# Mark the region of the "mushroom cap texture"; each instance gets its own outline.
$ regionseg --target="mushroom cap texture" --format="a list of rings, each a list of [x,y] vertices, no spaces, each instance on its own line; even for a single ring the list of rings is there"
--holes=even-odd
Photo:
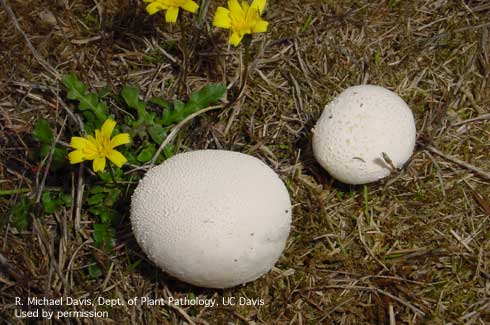
[[[169,274],[183,281],[200,287],[219,288],[228,288],[257,279],[272,268],[284,249],[290,229],[292,208],[288,191],[278,175],[262,161],[252,156],[235,152],[219,150],[199,150],[176,155],[150,170],[140,182],[132,197],[131,214],[132,229],[139,244],[151,260]]]
[[[328,171],[330,175],[342,182],[349,184],[363,184],[376,181],[389,175],[391,171],[389,163],[384,160],[383,153],[387,155],[396,168],[401,168],[411,156],[415,147],[416,135],[416,127],[412,112],[406,103],[395,93],[382,87],[371,85],[361,85],[348,88],[326,106],[313,131],[313,138],[312,142],[314,154],[320,165]]]

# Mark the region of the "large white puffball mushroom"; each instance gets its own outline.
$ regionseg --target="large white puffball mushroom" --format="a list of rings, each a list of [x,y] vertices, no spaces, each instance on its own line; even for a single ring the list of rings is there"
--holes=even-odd
[[[404,100],[391,91],[379,86],[369,85],[361,85],[348,88],[326,106],[313,131],[313,149],[315,157],[322,167],[326,169],[330,175],[342,182],[349,184],[364,184],[378,180],[389,175],[393,167],[400,168],[411,156],[415,147],[416,129],[412,112]]]
[[[271,269],[282,253],[289,233],[292,209],[289,194],[284,184],[275,172],[260,160],[252,156],[236,152],[217,150],[200,150],[176,155],[149,171],[140,182],[132,196],[131,213],[132,228],[138,242],[150,259],[167,273],[183,281],[200,287],[219,288],[231,287],[257,279]]]

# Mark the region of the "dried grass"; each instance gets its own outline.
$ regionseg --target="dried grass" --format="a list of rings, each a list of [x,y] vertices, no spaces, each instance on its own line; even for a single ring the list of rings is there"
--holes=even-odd
[[[89,257],[95,249],[91,237],[91,218],[77,206],[46,217],[34,212],[34,226],[25,233],[14,232],[8,222],[8,209],[21,195],[0,196],[0,212],[5,216],[1,236],[0,317],[12,322],[14,296],[130,297],[147,295],[156,297],[193,295],[204,297],[239,296],[265,299],[264,307],[242,306],[212,308],[120,307],[110,309],[111,323],[282,324],[396,324],[490,324],[490,188],[488,179],[459,162],[490,172],[490,36],[490,6],[487,1],[351,1],[271,1],[265,17],[273,23],[267,38],[261,36],[253,43],[257,53],[243,98],[233,109],[211,112],[194,120],[191,128],[181,130],[176,141],[181,150],[219,148],[254,154],[276,170],[287,184],[294,203],[293,227],[285,252],[273,270],[260,279],[241,287],[224,290],[197,289],[169,278],[148,261],[135,242],[127,223],[117,230],[118,243],[113,255],[98,254],[112,265],[102,279],[93,282],[85,278]],[[74,70],[95,88],[108,86],[115,90],[127,82],[139,86],[145,95],[174,96],[179,80],[180,54],[176,49],[177,29],[161,24],[161,17],[147,18],[139,1],[72,1],[10,0],[10,4],[22,28],[37,51],[61,74]],[[403,171],[387,180],[363,187],[342,185],[331,179],[314,161],[310,147],[311,129],[326,103],[346,87],[363,83],[377,84],[398,92],[414,110],[419,132],[416,153]],[[30,133],[36,119],[44,117],[62,126],[65,119],[63,96],[55,79],[38,63],[4,10],[0,12],[0,95],[1,123],[0,176],[2,189],[27,189],[35,194],[45,171],[28,157],[35,146]],[[240,52],[224,45],[225,34],[212,32],[212,43],[199,36],[195,38],[194,64],[188,68],[187,87],[192,90],[211,80],[239,84]],[[62,175],[48,175],[45,186],[64,188],[80,201],[85,179],[76,167]],[[78,130],[77,122],[68,118],[65,129]],[[144,262],[133,271],[128,267],[139,258]]]

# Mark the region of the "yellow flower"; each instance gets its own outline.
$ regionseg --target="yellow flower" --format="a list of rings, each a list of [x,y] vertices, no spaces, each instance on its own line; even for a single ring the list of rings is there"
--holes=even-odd
[[[79,137],[72,137],[70,144],[72,148],[77,149],[67,154],[71,164],[75,164],[87,160],[93,160],[93,169],[95,172],[105,170],[106,158],[113,162],[116,166],[120,167],[128,160],[119,151],[113,150],[116,147],[130,142],[130,138],[128,133],[122,133],[115,136],[111,139],[111,135],[116,124],[115,120],[107,119],[100,129],[95,130],[95,137],[90,135],[85,138]]]
[[[181,8],[192,13],[195,13],[199,7],[197,3],[191,0],[144,0],[144,2],[149,2],[150,4],[146,8],[147,11],[151,16],[161,10],[166,10],[166,14],[165,18],[166,22],[171,23],[176,23],[179,12],[179,8]]]
[[[231,29],[232,33],[228,42],[235,46],[238,46],[245,34],[267,32],[268,22],[262,19],[261,15],[265,7],[266,0],[253,0],[251,4],[246,1],[242,1],[241,7],[237,0],[228,0],[228,9],[223,7],[218,7],[213,22],[214,26],[227,29]]]

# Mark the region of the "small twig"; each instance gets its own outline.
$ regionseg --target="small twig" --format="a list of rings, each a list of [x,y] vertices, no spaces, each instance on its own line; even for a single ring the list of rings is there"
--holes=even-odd
[[[488,114],[483,114],[476,117],[465,120],[457,123],[453,124],[453,126],[459,126],[468,123],[483,120],[490,120],[490,113]]]
[[[43,67],[57,79],[61,79],[60,74],[43,58],[32,44],[28,36],[23,30],[20,25],[14,13],[11,8],[8,4],[6,0],[0,0],[0,3],[4,8],[7,14],[18,31],[23,37],[28,47],[35,58]]]
[[[86,135],[85,130],[85,128],[82,120],[79,115],[73,112],[58,94],[58,93],[51,89],[51,92],[56,96],[58,103],[62,106],[65,111],[71,118],[79,127],[80,131],[84,137]]]
[[[49,261],[57,274],[65,289],[65,292],[68,292],[70,288],[65,278],[61,269],[54,256],[52,244],[52,241],[49,240],[49,237],[43,225],[39,221],[37,217],[33,217],[33,226],[36,232],[39,237],[41,243],[44,247],[49,256]]]
[[[186,26],[183,17],[181,17],[180,22],[181,42],[181,46],[183,58],[181,66],[181,76],[180,83],[181,81],[180,96],[182,99],[186,96],[187,90],[187,77],[188,73],[189,55],[189,50],[187,40],[186,30]]]
[[[164,295],[164,303],[168,306],[176,310],[190,325],[194,325],[196,324],[186,312],[185,310],[173,304],[170,304],[168,301],[171,295],[171,293],[167,286],[166,288],[165,286],[163,297]]]
[[[425,150],[425,152],[429,158],[433,163],[437,170],[437,174],[439,181],[441,189],[442,194],[445,199],[446,197],[445,187],[444,184],[443,179],[441,173],[441,169],[439,165],[435,159],[431,154],[429,151]]]
[[[452,229],[450,229],[450,232],[456,239],[459,242],[471,253],[473,254],[474,252],[472,248]]]
[[[365,241],[363,236],[362,233],[361,227],[362,217],[362,213],[357,219],[357,223],[359,235],[360,240],[363,245],[370,256],[385,270],[389,272],[389,268],[380,260],[379,260],[371,250]]]
[[[396,321],[395,316],[393,304],[389,304],[389,315],[390,325],[396,325]]]
[[[312,287],[301,289],[296,290],[299,291],[315,291],[329,289],[335,289],[354,290],[369,291],[373,291],[386,296],[396,301],[410,309],[421,317],[425,317],[425,313],[421,310],[410,303],[384,290],[374,287],[370,287],[351,285],[353,286],[347,285],[326,285],[324,286]]]
[[[0,190],[0,196],[6,196],[30,192],[32,190],[25,188],[17,188],[19,189],[4,190]]]
[[[490,173],[483,170],[466,162],[442,152],[436,148],[428,144],[425,148],[430,151],[444,158],[465,168],[474,172],[481,177],[486,180],[490,180]]]
[[[58,142],[66,124],[67,119],[66,115],[65,118],[61,127],[55,139],[53,139],[49,153],[47,157],[47,159],[43,176],[41,181],[38,187],[36,197],[36,203],[39,203],[44,189],[45,184],[51,165],[54,153],[56,147],[56,143]],[[40,164],[42,165],[44,161]]]
[[[79,170],[77,182],[76,200],[75,205],[76,206],[75,211],[75,229],[77,232],[80,230],[81,212],[83,199],[84,187],[85,187],[84,182],[83,173],[84,169],[83,167],[83,163],[79,165]]]

